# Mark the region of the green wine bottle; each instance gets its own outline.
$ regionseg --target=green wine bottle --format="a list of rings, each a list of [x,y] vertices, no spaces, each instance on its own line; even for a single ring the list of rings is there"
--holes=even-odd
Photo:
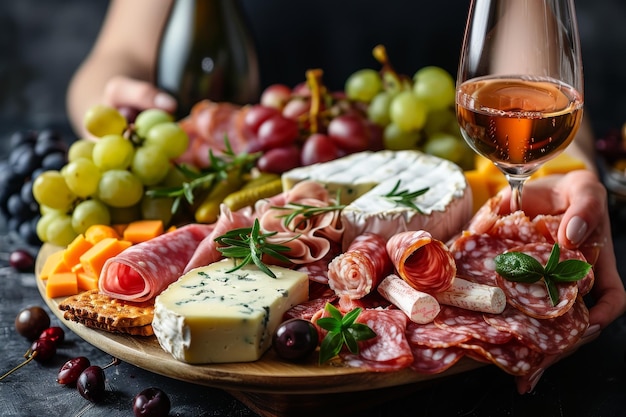
[[[258,60],[255,45],[244,19],[238,0],[175,0],[161,38],[158,49],[155,80],[158,87],[173,95],[178,101],[177,117],[186,117],[194,105],[204,99],[229,102],[242,105],[258,101],[259,91],[259,75]]]

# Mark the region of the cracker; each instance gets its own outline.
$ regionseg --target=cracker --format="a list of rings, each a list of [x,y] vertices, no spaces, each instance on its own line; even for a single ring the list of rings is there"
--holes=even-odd
[[[77,321],[93,322],[94,326],[97,322],[104,329],[112,329],[136,327],[151,325],[154,314],[154,306],[153,302],[145,302],[139,303],[131,302],[110,297],[101,293],[96,289],[94,289],[71,296],[59,303],[59,309],[78,319]]]
[[[64,312],[64,319],[76,322],[91,328],[106,331],[113,333],[124,334],[135,336],[150,336],[154,335],[153,329],[150,324],[141,326],[119,327],[115,327],[109,326],[104,323],[75,316],[68,311]]]

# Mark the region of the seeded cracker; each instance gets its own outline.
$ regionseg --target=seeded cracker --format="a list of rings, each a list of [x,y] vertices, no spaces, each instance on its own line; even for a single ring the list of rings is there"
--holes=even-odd
[[[154,306],[152,302],[136,303],[116,299],[100,293],[95,289],[68,297],[59,304],[59,309],[65,311],[64,318],[80,323],[88,327],[116,333],[145,336],[149,336],[153,334],[151,323],[153,318]]]

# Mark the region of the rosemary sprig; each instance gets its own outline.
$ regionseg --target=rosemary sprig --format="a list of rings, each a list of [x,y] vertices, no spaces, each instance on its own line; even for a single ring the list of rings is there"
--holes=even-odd
[[[227,178],[229,172],[236,170],[241,174],[252,171],[251,170],[262,153],[253,153],[249,154],[246,152],[235,154],[228,140],[227,136],[225,136],[225,150],[220,156],[216,156],[213,152],[213,150],[209,150],[209,166],[199,171],[193,170],[183,164],[175,164],[175,169],[179,170],[188,181],[184,181],[180,186],[151,189],[146,191],[147,196],[155,198],[162,198],[166,197],[173,198],[172,213],[177,211],[183,199],[192,205],[196,196],[195,194],[197,190],[209,190],[218,182]]]
[[[429,187],[424,188],[416,191],[402,190],[399,189],[401,181],[402,180],[398,180],[394,186],[391,191],[384,195],[382,197],[394,202],[411,208],[421,213],[422,213],[421,209],[415,204],[413,200],[418,197],[426,193],[429,189]]]
[[[327,303],[324,309],[330,313],[331,317],[322,317],[315,322],[322,328],[328,331],[320,346],[319,364],[326,362],[339,354],[345,343],[351,353],[357,354],[360,350],[357,342],[373,338],[377,335],[372,329],[365,324],[355,322],[362,310],[361,308],[356,308],[344,315],[336,308],[332,304]]]
[[[570,259],[559,262],[560,254],[560,247],[555,243],[552,248],[550,256],[545,266],[542,266],[536,259],[531,256],[521,252],[510,252],[501,254],[495,257],[496,272],[507,280],[516,282],[533,283],[543,279],[553,307],[557,305],[559,301],[559,297],[557,283],[577,281],[583,278],[589,273],[591,266],[589,263],[575,259]]]
[[[315,206],[293,202],[283,206],[272,206],[273,209],[289,211],[289,213],[276,216],[279,218],[284,218],[283,222],[285,227],[289,228],[294,219],[301,215],[302,219],[298,223],[293,226],[292,230],[296,230],[306,221],[314,217],[328,212],[339,211],[346,207],[346,205],[338,204],[333,204],[326,206]]]
[[[291,250],[288,246],[268,242],[267,238],[273,236],[278,232],[272,232],[262,233],[260,227],[258,219],[255,219],[252,227],[234,229],[214,239],[219,245],[217,249],[226,257],[235,259],[235,266],[227,272],[235,271],[253,262],[259,269],[272,278],[276,278],[276,276],[263,262],[263,255],[267,255],[284,262],[290,262],[289,258],[281,253]],[[298,237],[298,236],[288,240],[292,240]],[[240,260],[239,264],[236,260]]]

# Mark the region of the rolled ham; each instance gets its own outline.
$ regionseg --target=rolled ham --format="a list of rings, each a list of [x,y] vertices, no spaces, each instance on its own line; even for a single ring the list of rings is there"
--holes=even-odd
[[[328,284],[338,295],[347,297],[351,299],[359,299],[369,294],[388,274],[391,269],[391,263],[385,248],[385,242],[383,238],[373,233],[364,233],[356,238],[350,245],[346,251],[332,260],[328,267]]]
[[[118,255],[107,260],[104,265],[99,280],[99,291],[111,297],[129,301],[142,302],[151,300],[180,277],[198,245],[213,229],[213,225],[191,224],[161,235],[148,241],[131,246]]]
[[[396,234],[387,241],[386,250],[399,276],[416,290],[432,294],[447,290],[451,285],[456,273],[456,266],[453,255],[444,243],[434,238],[427,231],[409,231]]]

